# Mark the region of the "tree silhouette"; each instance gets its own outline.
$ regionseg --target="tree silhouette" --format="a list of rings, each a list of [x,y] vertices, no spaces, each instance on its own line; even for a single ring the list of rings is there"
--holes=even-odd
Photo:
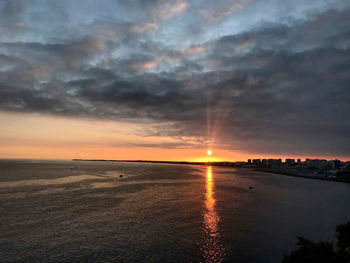
[[[309,240],[302,237],[297,237],[297,242],[298,248],[289,254],[284,256],[281,263],[350,263],[350,220],[348,223],[336,226],[337,248],[330,242],[314,242]]]

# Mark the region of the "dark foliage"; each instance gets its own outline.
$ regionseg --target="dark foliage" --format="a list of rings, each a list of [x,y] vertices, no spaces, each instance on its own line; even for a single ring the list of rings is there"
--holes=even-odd
[[[298,240],[297,245],[300,247],[289,255],[284,256],[282,263],[300,263],[304,262],[313,263],[332,263],[338,262],[336,253],[333,251],[333,247],[331,243],[327,242],[313,242],[309,240],[305,239],[301,237],[297,237]]]
[[[314,242],[301,237],[297,237],[298,241],[297,242],[298,248],[289,254],[284,256],[281,263],[350,263],[350,221],[347,223],[342,225],[338,225],[336,229],[337,235],[337,248],[334,248],[333,244],[329,242]]]
[[[348,223],[344,224],[338,225],[336,229],[337,235],[337,246],[341,249],[345,249],[349,247],[350,247],[350,220]]]

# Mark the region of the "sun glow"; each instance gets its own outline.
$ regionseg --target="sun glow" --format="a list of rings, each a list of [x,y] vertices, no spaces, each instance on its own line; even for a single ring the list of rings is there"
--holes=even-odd
[[[207,151],[208,156],[211,156],[212,155],[212,151],[210,150]]]

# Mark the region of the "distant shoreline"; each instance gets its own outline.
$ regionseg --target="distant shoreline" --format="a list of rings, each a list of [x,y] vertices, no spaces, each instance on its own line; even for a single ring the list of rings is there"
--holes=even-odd
[[[120,162],[139,163],[151,163],[170,164],[177,164],[196,165],[207,165],[218,166],[233,167],[237,167],[234,162],[196,162],[176,161],[161,161],[141,160],[116,160],[98,159],[72,159],[72,161],[87,161],[106,162]]]
[[[276,170],[260,168],[254,168],[251,170],[256,171],[270,173],[282,175],[297,177],[309,179],[313,179],[320,180],[337,182],[350,183],[350,180],[337,178],[329,178],[312,176],[300,175],[286,172],[288,171]]]
[[[170,164],[174,164],[197,165],[207,165],[224,167],[239,168],[250,169],[253,171],[263,172],[282,175],[311,179],[322,180],[327,181],[347,183],[350,183],[350,180],[337,178],[329,178],[313,176],[300,175],[292,173],[286,171],[271,169],[264,168],[244,167],[236,165],[234,162],[197,162],[175,161],[159,161],[137,160],[116,160],[94,159],[72,159],[72,161],[89,161],[104,162],[102,161],[109,162],[118,162],[141,163],[151,163]]]

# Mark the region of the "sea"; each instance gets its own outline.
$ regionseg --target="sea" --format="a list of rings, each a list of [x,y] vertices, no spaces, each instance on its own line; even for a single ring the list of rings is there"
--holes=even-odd
[[[294,177],[254,171],[244,168],[217,167],[206,165],[160,164],[152,163],[95,161],[0,160],[0,262],[206,262],[271,263],[281,262],[282,257],[296,248],[296,235],[316,241],[335,241],[335,226],[350,221],[350,184]]]

